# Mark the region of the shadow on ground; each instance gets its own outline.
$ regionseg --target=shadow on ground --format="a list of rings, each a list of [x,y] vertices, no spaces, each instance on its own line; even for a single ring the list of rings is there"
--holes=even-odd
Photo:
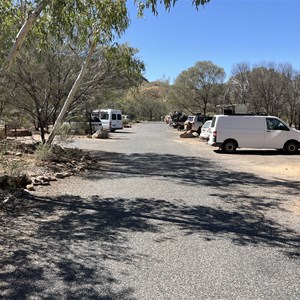
[[[62,196],[57,198],[36,198],[29,200],[28,211],[16,216],[16,220],[2,228],[1,243],[2,251],[0,269],[0,294],[2,299],[26,299],[43,295],[43,299],[135,299],[132,295],[133,289],[121,290],[122,283],[116,279],[105,265],[105,261],[119,261],[126,264],[137,264],[142,259],[148,259],[140,254],[132,253],[127,238],[131,232],[152,232],[162,236],[155,242],[163,243],[168,226],[176,227],[185,235],[196,234],[206,242],[210,242],[219,239],[225,239],[241,246],[246,245],[269,247],[275,247],[296,259],[299,255],[300,240],[296,238],[297,233],[267,218],[263,214],[249,210],[238,212],[232,212],[220,209],[198,205],[194,206],[180,205],[157,199],[101,199],[97,196],[87,199],[69,196]]]
[[[287,227],[268,217],[266,212],[273,209],[281,209],[283,197],[274,198],[266,194],[263,198],[249,194],[249,190],[259,187],[268,190],[275,188],[282,193],[299,194],[299,182],[264,179],[249,173],[235,172],[219,168],[217,164],[198,158],[169,155],[139,154],[128,155],[113,153],[97,153],[102,162],[102,168],[96,168],[86,175],[86,180],[96,180],[109,177],[113,179],[129,176],[149,176],[165,180],[171,180],[179,184],[201,186],[205,185],[214,188],[216,192],[210,195],[221,202],[230,204],[231,210],[221,206],[190,205],[182,201],[141,198],[130,199],[118,198],[101,198],[97,195],[87,199],[76,196],[68,195],[57,197],[30,197],[24,200],[27,205],[12,205],[10,210],[0,212],[0,224],[1,228],[0,243],[1,256],[0,265],[0,299],[31,299],[35,298],[50,299],[134,299],[134,288],[124,288],[107,266],[106,262],[117,261],[124,264],[138,264],[141,259],[148,259],[142,254],[131,251],[129,237],[130,233],[155,233],[158,237],[155,243],[165,243],[165,233],[169,226],[175,227],[181,235],[197,235],[205,242],[209,243],[219,239],[226,239],[240,246],[250,245],[276,248],[291,258],[300,259],[299,249],[300,245],[299,232]]]
[[[178,184],[199,186],[200,185],[217,188],[219,190],[225,190],[226,192],[234,188],[257,187],[272,188],[277,186],[279,193],[286,194],[286,189],[289,189],[289,194],[292,193],[298,195],[300,191],[300,181],[296,180],[290,180],[288,181],[280,179],[276,180],[264,178],[248,172],[238,172],[227,169],[215,162],[199,157],[188,157],[169,154],[141,153],[126,154],[110,152],[98,151],[90,153],[100,162],[100,167],[96,166],[95,168],[91,167],[91,171],[86,177],[87,180],[97,180],[103,178],[109,178],[113,179],[124,178],[124,176],[149,177],[159,177],[159,180],[171,180]]]
[[[120,288],[121,283],[114,277],[105,265],[105,260],[115,260],[127,263],[132,263],[139,258],[131,254],[127,244],[127,239],[122,234],[122,230],[153,230],[151,225],[140,223],[126,216],[126,211],[108,204],[109,200],[101,201],[95,198],[89,200],[70,196],[64,196],[57,198],[40,198],[32,197],[26,200],[27,204],[25,207],[17,206],[17,209],[11,208],[10,213],[2,214],[0,224],[1,228],[0,243],[1,256],[0,263],[0,299],[7,299],[136,299],[132,296],[133,288]]]

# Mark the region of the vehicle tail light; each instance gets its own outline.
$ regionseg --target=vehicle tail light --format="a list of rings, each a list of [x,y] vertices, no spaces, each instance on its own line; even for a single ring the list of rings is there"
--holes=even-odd
[[[216,142],[217,138],[217,131],[213,131],[213,141]]]

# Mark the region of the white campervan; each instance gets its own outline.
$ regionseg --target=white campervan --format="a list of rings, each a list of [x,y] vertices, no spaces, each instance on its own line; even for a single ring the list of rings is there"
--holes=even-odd
[[[287,154],[295,154],[298,150],[300,146],[300,131],[289,127],[281,120],[279,118],[271,116],[251,115],[215,115],[210,126],[211,129],[208,144],[220,148],[224,151],[230,153],[234,152],[238,148],[249,148],[284,149]]]
[[[108,131],[114,132],[114,131],[119,129],[123,129],[122,113],[121,110],[115,109],[101,109],[93,111],[93,115],[98,115],[102,123],[103,129],[110,130]]]

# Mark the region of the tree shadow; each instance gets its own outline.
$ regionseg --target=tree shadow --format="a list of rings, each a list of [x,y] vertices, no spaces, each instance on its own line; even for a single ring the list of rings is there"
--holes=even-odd
[[[157,235],[156,243],[164,243],[166,239],[166,233],[169,226],[177,228],[179,234],[188,235],[197,235],[205,242],[221,239],[229,240],[233,243],[242,246],[249,245],[253,246],[274,247],[294,258],[299,258],[300,241],[296,232],[266,217],[260,210],[253,210],[251,205],[240,210],[228,210],[200,205],[185,205],[184,201],[138,198],[134,199],[114,198],[102,198],[96,196],[86,199],[77,196],[66,195],[58,197],[33,197],[28,200],[27,211],[16,215],[16,219],[3,230],[7,235],[1,238],[1,247],[3,251],[1,256],[0,281],[0,295],[2,299],[26,299],[43,295],[43,299],[133,299],[134,288],[122,289],[122,283],[116,279],[106,265],[107,260],[138,265],[140,260],[147,259],[142,253],[137,253],[132,251],[128,237],[130,233],[135,232],[146,233],[151,232]]]
[[[137,177],[144,176],[159,180],[171,181],[178,184],[212,188],[209,195],[200,194],[198,203],[205,203],[205,197],[215,197],[216,206],[195,205],[189,204],[183,199],[173,199],[167,200],[152,198],[100,198],[98,194],[86,199],[78,196],[66,195],[55,197],[43,197],[31,196],[27,199],[18,200],[10,211],[0,211],[0,224],[2,231],[0,235],[0,298],[5,299],[20,299],[39,298],[42,294],[44,299],[134,299],[134,289],[130,287],[125,289],[107,266],[107,262],[118,262],[138,266],[140,261],[147,258],[144,254],[133,251],[130,246],[130,233],[153,233],[157,236],[156,243],[163,243],[169,238],[167,234],[169,226],[177,229],[179,235],[196,235],[205,242],[223,239],[242,247],[246,245],[275,248],[289,257],[296,259],[300,258],[300,240],[298,231],[268,216],[267,211],[282,209],[285,193],[299,195],[299,182],[265,179],[250,173],[236,172],[222,168],[217,164],[202,158],[171,155],[159,155],[150,153],[129,155],[117,153],[97,152],[97,156],[101,161],[101,167],[97,166],[82,178],[89,180],[98,180],[102,178],[118,179],[127,176]],[[248,191],[257,188],[266,189],[263,197]],[[267,193],[270,189],[278,191],[278,197]]]
[[[272,179],[267,179],[251,173],[234,171],[225,168],[216,162],[199,157],[186,157],[169,154],[142,153],[126,154],[107,152],[96,152],[92,154],[104,163],[96,172],[90,172],[85,178],[89,180],[96,180],[100,178],[113,179],[128,177],[150,177],[162,181],[170,181],[185,186],[209,187],[216,191],[209,194],[218,200],[221,208],[225,202],[230,205],[230,211],[224,214],[232,221],[223,224],[226,228],[231,226],[241,234],[236,234],[232,241],[239,244],[256,244],[265,243],[280,246],[290,244],[285,239],[281,240],[281,232],[287,240],[299,245],[299,232],[289,228],[281,229],[280,224],[265,217],[268,212],[276,211],[287,212],[283,206],[287,200],[286,195],[293,196],[298,196],[300,191],[300,182],[296,180]],[[191,208],[193,216],[201,215],[202,220],[207,220],[202,213],[203,207]],[[299,251],[291,245],[292,251],[287,251],[290,256],[299,257]],[[207,210],[215,211],[217,209],[207,207]],[[211,227],[215,222],[206,222]],[[110,162],[109,166],[105,166],[106,161]],[[190,231],[197,226],[191,225]],[[222,214],[217,213],[216,219]],[[262,190],[257,194],[255,190]],[[200,198],[198,203],[204,202]],[[187,214],[186,208],[183,214]],[[246,220],[246,224],[242,224]]]
[[[277,187],[279,193],[286,193],[286,188],[291,189],[291,193],[299,194],[300,190],[300,181],[294,180],[266,179],[251,173],[234,171],[223,167],[217,162],[199,157],[188,157],[170,154],[142,153],[125,154],[113,152],[95,151],[91,151],[91,154],[100,162],[100,166],[91,167],[91,171],[84,177],[88,180],[96,180],[104,178],[109,178],[113,179],[124,178],[124,176],[139,177],[158,177],[162,180],[172,180],[178,184],[199,186],[201,185],[216,188],[220,190],[224,189],[227,191],[236,187]],[[282,186],[283,190],[279,191]]]
[[[106,260],[113,260],[131,263],[138,259],[127,245],[127,238],[122,235],[122,227],[134,230],[143,230],[143,224],[137,224],[135,220],[128,218],[125,211],[105,205],[99,206],[94,198],[89,200],[71,196],[63,196],[56,198],[41,198],[33,197],[26,199],[27,205],[14,213],[15,219],[11,220],[11,215],[2,217],[0,223],[1,228],[0,243],[1,256],[0,263],[0,299],[30,299],[35,297],[41,299],[136,299],[132,296],[134,289],[130,288],[122,288],[122,283],[116,279],[105,265]],[[150,232],[151,226],[146,226]],[[107,218],[102,216],[107,214]]]

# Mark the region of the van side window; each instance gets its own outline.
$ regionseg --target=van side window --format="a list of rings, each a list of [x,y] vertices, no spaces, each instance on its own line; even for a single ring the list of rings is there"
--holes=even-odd
[[[288,127],[279,120],[274,118],[266,118],[267,125],[267,129],[270,130],[282,130],[289,131]]]
[[[116,120],[116,114],[112,114],[112,120]]]
[[[100,115],[100,119],[107,120],[109,119],[109,114],[105,113],[101,113]]]

